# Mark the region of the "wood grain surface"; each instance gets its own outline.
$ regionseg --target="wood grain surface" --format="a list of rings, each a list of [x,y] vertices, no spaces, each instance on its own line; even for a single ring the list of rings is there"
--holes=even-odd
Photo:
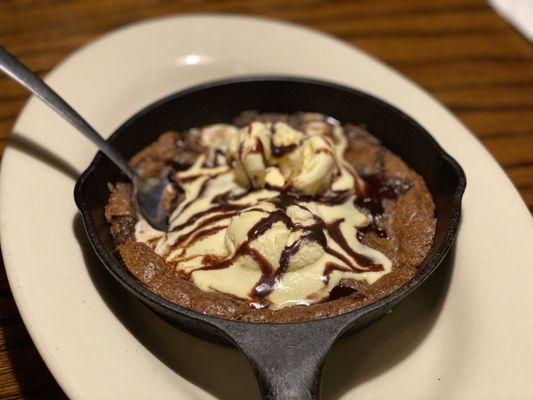
[[[482,0],[377,0],[373,1],[327,0],[108,0],[80,1],[56,0],[1,0],[0,5],[0,42],[43,76],[75,49],[109,30],[135,21],[165,15],[190,12],[225,12],[254,14],[295,22],[332,34],[357,46],[395,68],[430,92],[460,118],[489,150],[503,167],[518,189],[529,207],[533,212],[533,46],[503,20]],[[33,345],[18,313],[2,266],[0,270],[0,399],[61,399],[65,396],[48,371]],[[0,76],[0,152],[8,139],[14,121],[28,97],[24,91],[4,76]]]

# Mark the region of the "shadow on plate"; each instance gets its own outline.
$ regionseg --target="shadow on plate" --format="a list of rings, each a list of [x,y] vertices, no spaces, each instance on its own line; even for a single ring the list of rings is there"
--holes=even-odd
[[[73,230],[82,250],[89,274],[96,288],[108,306],[125,327],[157,358],[182,377],[223,400],[247,400],[260,398],[254,376],[248,362],[241,353],[234,349],[211,343],[191,336],[173,327],[158,317],[131,295],[114,280],[96,256],[86,236],[81,217],[76,215],[73,221]],[[452,250],[444,262],[422,287],[397,306],[391,314],[360,332],[339,341],[332,349],[326,360],[322,385],[322,400],[336,400],[354,387],[386,371],[411,353],[431,330],[440,312],[451,278],[454,254]],[[228,383],[238,381],[238,385]]]
[[[38,143],[18,133],[14,132],[9,138],[8,147],[13,148],[30,156],[53,168],[59,172],[74,180],[77,180],[80,174],[73,166],[50,150],[42,146]]]

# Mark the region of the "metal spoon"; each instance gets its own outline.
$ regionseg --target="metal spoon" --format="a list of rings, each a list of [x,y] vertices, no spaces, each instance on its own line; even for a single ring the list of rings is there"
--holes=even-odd
[[[0,46],[0,69],[47,104],[88,138],[113,162],[124,172],[133,183],[138,209],[152,227],[161,231],[167,231],[169,224],[168,210],[165,206],[164,193],[169,184],[168,177],[162,179],[152,178],[148,179],[144,178],[131,168],[127,161],[113,149],[113,147],[100,136],[84,119],[51,88],[33,72],[13,55]]]

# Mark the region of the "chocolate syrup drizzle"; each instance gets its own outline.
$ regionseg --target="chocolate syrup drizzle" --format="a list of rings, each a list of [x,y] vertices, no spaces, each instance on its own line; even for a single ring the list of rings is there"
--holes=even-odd
[[[388,178],[385,174],[385,158],[386,152],[382,148],[378,154],[376,163],[377,173],[363,175],[362,177],[365,183],[364,188],[360,189],[354,203],[359,208],[365,211],[371,216],[371,221],[369,225],[358,229],[357,238],[361,241],[367,233],[373,232],[380,238],[388,238],[387,231],[377,224],[383,219],[385,212],[384,205],[386,201],[396,199],[411,188],[411,184],[395,178]]]
[[[318,216],[314,215],[314,223],[308,226],[304,226],[294,223],[286,212],[288,207],[297,206],[309,211],[304,205],[305,201],[317,201],[330,205],[340,204],[348,199],[345,193],[341,193],[336,196],[330,193],[318,196],[302,196],[296,195],[286,190],[282,190],[276,197],[266,200],[275,205],[276,209],[257,222],[247,233],[247,239],[235,251],[232,257],[226,259],[211,255],[203,256],[202,261],[203,266],[196,270],[217,270],[227,268],[234,264],[240,257],[249,256],[257,263],[261,271],[261,277],[250,292],[254,307],[265,307],[268,303],[265,298],[272,292],[288,268],[291,257],[297,253],[304,242],[314,242],[321,246],[325,252],[339,260],[344,266],[332,263],[327,264],[324,271],[324,283],[328,283],[330,273],[334,270],[357,272],[380,271],[384,268],[367,257],[354,251],[347,242],[340,229],[340,225],[344,220],[340,219],[328,224]],[[250,204],[233,204],[229,201],[244,198],[249,192],[234,193],[230,190],[214,197],[212,201],[213,207],[195,214],[173,230],[178,231],[201,218],[206,217],[191,231],[178,237],[172,247],[174,249],[180,247],[185,243],[190,244],[208,235],[214,234],[228,225],[216,226],[211,229],[203,229],[217,222],[227,220],[238,214],[246,207],[250,211]],[[281,222],[291,231],[301,231],[301,237],[282,251],[277,269],[259,252],[251,246],[252,242],[271,228],[277,222]],[[329,246],[326,237],[326,232],[339,246],[349,257]],[[258,211],[264,211],[258,207]],[[355,262],[351,261],[350,256]]]
[[[270,125],[270,144],[271,152],[272,156],[276,158],[280,158],[296,149],[298,145],[297,143],[293,143],[285,146],[276,146],[273,140],[274,135],[276,127],[276,122],[275,122]]]
[[[339,262],[327,262],[324,268],[322,279],[326,286],[329,282],[331,273],[337,271],[363,273],[383,270],[383,266],[365,255],[356,252],[350,245],[342,233],[340,226],[344,219],[340,219],[327,223],[317,215],[313,215],[313,224],[304,226],[294,223],[287,214],[287,207],[296,206],[309,211],[305,206],[305,202],[316,202],[328,205],[343,204],[353,196],[354,190],[336,191],[330,189],[319,195],[312,196],[292,193],[289,186],[282,189],[271,188],[278,191],[278,195],[272,198],[264,199],[275,206],[275,210],[258,221],[247,233],[247,240],[238,246],[233,255],[229,258],[213,255],[202,255],[202,267],[191,272],[202,270],[218,270],[230,267],[241,257],[249,256],[256,262],[261,271],[261,276],[250,292],[251,305],[257,308],[267,307],[269,303],[266,298],[275,288],[282,277],[287,271],[291,257],[299,252],[303,243],[310,242],[318,244],[328,254],[336,258]],[[179,236],[168,250],[167,255],[179,248],[183,249],[180,255],[184,254],[186,246],[228,227],[230,219],[244,210],[250,208],[253,204],[235,204],[249,194],[251,190],[229,190],[214,197],[211,202],[212,206],[191,216],[184,222],[173,228],[171,232],[178,232],[202,219],[192,230]],[[394,199],[409,189],[411,185],[396,179],[386,178],[384,172],[384,150],[377,163],[378,173],[363,176],[364,184],[362,188],[357,175],[351,168],[346,168],[354,176],[356,197],[353,204],[371,215],[371,222],[369,226],[358,230],[357,237],[360,241],[368,231],[372,231],[381,237],[387,237],[386,232],[376,224],[384,214],[384,201]],[[277,222],[282,222],[291,232],[300,231],[300,238],[282,250],[277,269],[258,251],[251,246],[252,242],[271,228]],[[224,173],[228,173],[229,170],[210,175],[201,173],[183,178],[176,179],[176,183],[187,183],[206,177],[197,195],[182,207],[181,212],[205,195],[208,188],[212,181]],[[271,152],[274,157],[281,157],[295,149],[297,145],[275,146],[271,136]],[[337,298],[353,293],[355,289],[337,286],[330,292],[330,299]],[[250,152],[264,154],[262,141],[257,140]],[[343,250],[344,254],[329,246],[326,234]],[[223,154],[215,153],[208,166],[218,167],[218,156]],[[276,124],[271,124],[271,131],[273,134]],[[238,150],[239,156],[242,150],[242,143]],[[266,212],[258,207],[258,211]]]

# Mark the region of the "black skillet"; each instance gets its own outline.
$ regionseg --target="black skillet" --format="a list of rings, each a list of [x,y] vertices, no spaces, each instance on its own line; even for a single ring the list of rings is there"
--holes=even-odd
[[[125,268],[116,254],[108,226],[104,218],[104,207],[108,198],[107,183],[123,179],[118,168],[99,152],[78,180],[75,189],[75,199],[82,216],[90,242],[109,272],[127,289],[156,313],[175,326],[202,338],[232,344],[244,353],[253,367],[263,399],[295,400],[318,399],[323,361],[329,349],[339,336],[359,329],[384,315],[416,288],[422,284],[441,262],[453,243],[459,224],[461,200],[466,182],[462,169],[437,143],[429,133],[404,113],[386,103],[362,92],[330,83],[295,77],[248,77],[211,83],[185,90],[165,98],[143,109],[121,126],[108,140],[118,151],[128,158],[153,141],[165,130],[179,130],[220,122],[229,122],[243,110],[253,110],[292,113],[299,111],[319,112],[333,117],[344,123],[349,122],[362,123],[388,147],[424,178],[436,205],[437,228],[434,242],[423,264],[416,275],[410,282],[382,300],[355,311],[335,317],[303,323],[277,324],[244,323],[210,317],[179,306],[152,293],[137,281]]]

